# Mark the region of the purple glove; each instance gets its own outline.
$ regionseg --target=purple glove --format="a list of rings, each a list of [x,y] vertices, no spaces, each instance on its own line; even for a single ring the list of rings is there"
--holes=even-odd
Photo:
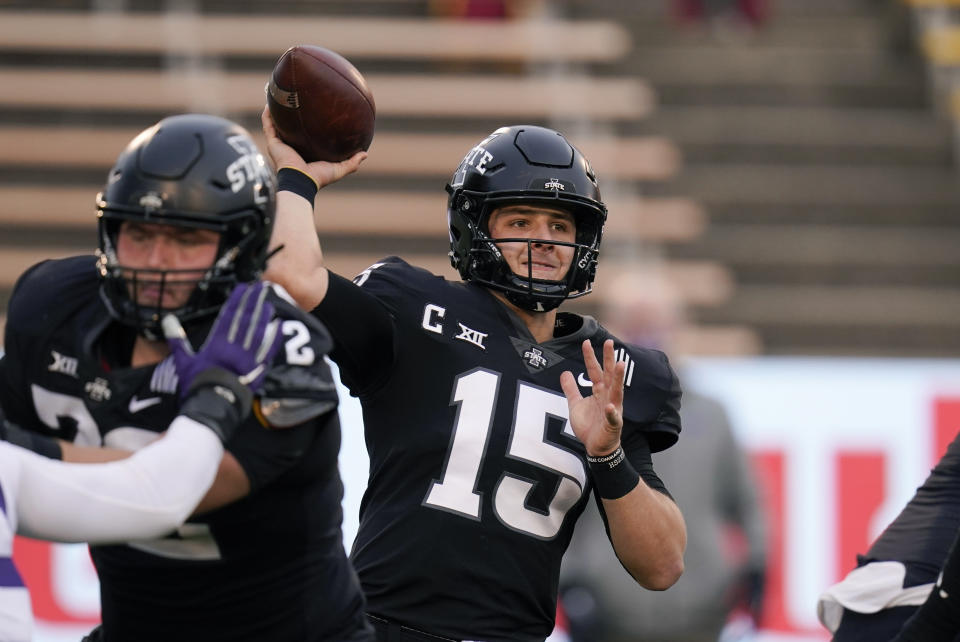
[[[238,377],[241,383],[255,392],[262,387],[267,368],[280,347],[282,336],[278,331],[278,322],[273,322],[274,306],[267,301],[268,285],[259,282],[238,284],[222,307],[202,347],[195,354],[178,319],[168,314],[163,320],[163,329],[174,358],[175,368],[178,374],[181,399],[187,396],[198,374],[211,368],[220,368]]]
[[[279,321],[274,318],[274,306],[266,300],[269,289],[263,282],[238,284],[222,307],[202,347],[195,353],[178,319],[168,313],[161,323],[172,353],[179,382],[181,413],[209,426],[226,441],[237,425],[249,412],[253,394],[262,387],[268,369],[282,342],[282,333],[278,331]]]

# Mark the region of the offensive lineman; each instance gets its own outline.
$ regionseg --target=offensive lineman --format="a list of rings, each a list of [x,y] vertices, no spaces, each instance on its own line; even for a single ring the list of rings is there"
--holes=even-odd
[[[0,639],[8,642],[27,642],[32,639],[32,618],[29,594],[11,559],[14,534],[63,542],[89,541],[102,543],[161,537],[181,526],[208,490],[215,477],[223,454],[223,442],[229,440],[251,407],[252,395],[263,384],[263,376],[252,376],[245,386],[242,380],[272,360],[279,345],[272,305],[257,295],[264,284],[258,282],[254,296],[244,297],[248,285],[239,284],[225,305],[211,333],[217,339],[195,354],[178,335],[181,327],[174,316],[165,321],[164,330],[180,357],[175,360],[179,378],[190,381],[178,415],[162,438],[121,461],[99,464],[72,464],[45,458],[15,444],[0,440]],[[3,437],[31,444],[33,437],[0,417]],[[240,330],[233,339],[227,335],[233,324]],[[249,332],[249,342],[242,341]]]
[[[159,324],[163,314],[174,313],[194,346],[203,344],[218,309],[235,283],[257,280],[264,268],[274,216],[276,187],[272,173],[246,130],[223,118],[194,114],[170,117],[139,134],[120,155],[98,200],[99,254],[39,263],[21,276],[9,306],[4,358],[0,362],[0,401],[10,420],[56,439],[65,459],[105,457],[111,453],[84,445],[133,451],[155,439],[177,416],[182,385]],[[226,450],[216,481],[190,521],[171,536],[150,541],[90,548],[100,581],[103,623],[88,639],[111,642],[188,640],[371,641],[358,582],[343,549],[341,527],[342,486],[336,465],[340,438],[335,387],[324,359],[332,344],[326,329],[270,288],[263,290],[279,316],[283,347],[264,373],[264,386]]]

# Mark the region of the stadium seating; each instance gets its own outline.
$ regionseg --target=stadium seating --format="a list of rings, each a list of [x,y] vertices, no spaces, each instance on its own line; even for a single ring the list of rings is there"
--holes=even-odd
[[[195,12],[163,13],[163,3],[129,2],[126,12],[65,9],[57,2],[13,3],[0,11],[0,86],[17,88],[0,94],[0,231],[5,278],[0,279],[0,302],[6,301],[15,276],[37,259],[91,249],[93,198],[113,158],[134,133],[163,116],[182,111],[207,111],[231,117],[248,126],[257,137],[264,82],[274,61],[289,45],[307,42],[327,46],[350,58],[363,72],[378,104],[378,131],[362,173],[320,194],[318,224],[331,266],[350,275],[375,258],[397,251],[447,275],[443,185],[460,155],[494,126],[514,121],[551,125],[566,130],[595,164],[612,211],[596,296],[577,301],[577,309],[592,313],[601,302],[602,282],[619,270],[662,265],[692,306],[715,306],[732,296],[735,279],[722,264],[692,259],[664,261],[663,247],[696,240],[707,226],[707,215],[697,202],[681,193],[646,194],[646,185],[674,180],[682,168],[682,156],[669,137],[646,134],[636,126],[656,110],[657,94],[642,77],[616,69],[634,47],[630,32],[615,20],[598,18],[503,21],[467,21],[427,17],[423,4],[407,0],[388,2],[291,2],[272,4],[269,16],[255,3],[237,2],[226,5],[210,0],[194,3]],[[759,350],[759,342],[748,328],[713,330],[733,340],[701,341],[701,350],[723,353]],[[349,211],[349,216],[322,215]]]

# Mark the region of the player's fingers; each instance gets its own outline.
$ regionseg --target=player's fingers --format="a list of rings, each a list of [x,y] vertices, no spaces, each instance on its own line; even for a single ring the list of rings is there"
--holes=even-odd
[[[185,332],[178,318],[172,314],[167,314],[162,319],[161,324],[164,335],[171,350],[175,356],[179,354],[193,356],[194,352]]]
[[[244,350],[250,350],[255,341],[259,341],[262,337],[268,322],[273,316],[274,310],[272,304],[266,301],[268,290],[263,282],[258,282],[251,287],[251,295],[249,299],[249,318],[247,322],[247,330],[243,344]]]
[[[231,293],[221,312],[221,317],[229,321],[229,325],[227,329],[226,340],[231,343],[236,343],[245,319],[248,314],[247,307],[247,303],[250,298],[251,289],[248,283],[239,283]]]
[[[269,111],[269,107],[265,105],[261,115],[261,123],[264,133],[268,140],[276,137],[276,132],[272,117]]]
[[[615,363],[613,381],[610,390],[610,401],[618,407],[622,407],[624,395],[624,385],[626,369],[626,363],[622,361]]]
[[[368,155],[367,151],[359,151],[350,158],[343,162],[345,173],[344,175],[350,174],[355,172],[363,162],[367,159]]]
[[[592,345],[589,340],[585,340],[582,345],[583,356],[589,379],[594,383],[594,390],[596,393],[596,386],[602,383],[603,372],[601,368]]]
[[[356,153],[350,158],[337,164],[337,180],[342,178],[357,171],[359,167],[368,156],[367,152],[362,151]]]
[[[262,128],[266,139],[266,148],[275,168],[290,167],[306,173],[316,180],[315,176],[307,170],[307,164],[302,158],[299,153],[279,138],[274,122],[268,108],[265,108],[261,115]]]
[[[617,406],[612,403],[606,405],[604,411],[605,419],[609,425],[619,428],[622,426],[622,416]]]
[[[258,363],[270,364],[273,360],[283,342],[283,335],[280,329],[280,319],[273,319],[268,323],[264,332],[260,348],[255,357]]]
[[[608,339],[604,343],[602,348],[603,366],[604,371],[608,376],[612,378],[615,369],[616,359],[614,349],[614,344],[612,340]]]
[[[265,375],[282,343],[282,332],[280,332],[280,319],[273,318],[274,306],[268,302],[262,309],[262,319],[265,323],[262,331],[258,331],[256,335],[261,340],[254,357],[255,366],[251,371],[239,377],[239,381],[250,388],[254,392],[258,392],[265,382]]]
[[[560,382],[562,390],[569,404],[573,404],[583,399],[573,375],[570,371],[564,371],[560,377]]]
[[[227,299],[221,307],[208,334],[203,347],[205,347],[213,341],[215,337],[227,338],[222,336],[224,327],[228,328],[234,317],[239,299],[239,295],[246,289],[246,284],[239,283],[231,292]]]
[[[357,171],[360,165],[368,156],[367,152],[362,151],[345,160],[337,162],[319,161],[307,164],[311,175],[316,179],[320,188],[338,181],[344,177]]]

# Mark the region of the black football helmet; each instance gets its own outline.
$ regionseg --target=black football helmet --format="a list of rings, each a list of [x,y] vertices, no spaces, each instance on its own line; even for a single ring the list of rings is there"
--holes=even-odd
[[[183,324],[215,314],[236,283],[255,280],[264,271],[276,207],[276,184],[274,174],[248,132],[229,120],[209,115],[189,114],[169,117],[140,133],[119,156],[96,203],[99,222],[98,270],[102,281],[100,292],[112,316],[151,338],[163,337],[159,322],[166,313],[174,313]],[[118,232],[124,220],[211,230],[221,234],[215,261],[198,281],[195,270],[189,271],[196,284],[188,301],[175,310],[161,308],[163,288],[185,280],[184,270],[156,270],[132,269],[119,263],[116,252]],[[137,289],[143,283],[159,284],[161,295],[155,307],[138,304]]]
[[[471,149],[463,159],[447,187],[451,262],[464,280],[471,280],[505,293],[508,300],[522,309],[544,311],[556,308],[566,299],[590,293],[596,270],[600,243],[607,212],[601,199],[595,175],[587,159],[557,131],[537,126],[500,127]],[[563,209],[573,214],[576,224],[576,239],[574,243],[532,239],[491,239],[488,226],[489,215],[494,209],[511,204],[543,205]],[[497,243],[525,241],[529,252],[532,243],[574,246],[574,259],[564,279],[556,281],[534,278],[532,274],[520,275],[513,272],[502,255]]]

